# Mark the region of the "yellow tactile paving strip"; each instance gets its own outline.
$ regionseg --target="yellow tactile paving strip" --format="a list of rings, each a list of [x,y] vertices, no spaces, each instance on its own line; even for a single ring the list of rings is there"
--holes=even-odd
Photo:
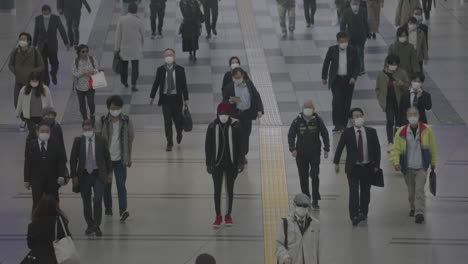
[[[282,141],[283,137],[281,129],[281,119],[275,95],[272,86],[272,81],[268,69],[262,44],[257,31],[256,22],[251,0],[236,0],[239,19],[241,26],[251,77],[261,95],[264,104],[265,114],[261,120],[261,126],[259,130],[262,194],[263,217],[264,233],[264,255],[266,264],[273,264],[277,262],[274,255],[275,237],[277,225],[281,218],[287,215],[288,211],[288,194],[285,169],[283,146]]]

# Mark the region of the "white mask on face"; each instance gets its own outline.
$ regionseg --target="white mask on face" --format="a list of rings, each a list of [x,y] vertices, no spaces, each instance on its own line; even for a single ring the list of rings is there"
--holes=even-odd
[[[243,78],[239,79],[234,79],[233,77],[233,81],[236,85],[240,85],[244,82]]]
[[[307,117],[311,117],[313,115],[314,111],[312,108],[304,108],[303,110],[303,114]]]
[[[110,116],[116,117],[120,115],[121,113],[121,109],[117,110],[111,110],[108,112],[112,115]]]
[[[87,139],[89,139],[93,137],[94,133],[93,131],[84,131],[83,134]]]
[[[410,83],[412,84],[412,88],[415,90],[420,89],[422,85],[422,84],[421,82],[413,81]]]
[[[308,212],[308,208],[305,208],[296,206],[295,209],[295,211],[296,215],[302,218],[306,216]]]
[[[363,126],[364,122],[364,118],[360,117],[355,119],[354,118],[354,122],[355,126],[359,128]]]
[[[346,43],[339,43],[339,47],[342,51],[343,50],[347,49],[348,45],[347,41]]]
[[[411,125],[414,125],[418,123],[419,122],[419,118],[414,116],[410,116],[409,118],[408,116],[408,120]]]
[[[50,134],[48,133],[40,133],[38,136],[39,140],[44,142],[49,140],[50,136]]]
[[[38,87],[39,83],[40,82],[34,81],[30,81],[30,86],[34,88]]]
[[[422,20],[422,15],[413,15],[413,17],[415,17],[420,23]]]
[[[230,66],[231,70],[235,70],[233,69],[240,67],[240,64],[236,63],[232,63]]]
[[[172,56],[166,56],[165,59],[165,63],[169,65],[172,65],[174,62],[174,57]]]
[[[389,71],[394,72],[397,70],[398,66],[396,65],[389,65],[388,67]]]
[[[48,19],[52,16],[49,14],[48,15],[44,15],[42,16],[46,19]]]
[[[416,30],[417,26],[416,24],[408,24],[408,29],[409,31],[413,31]]]
[[[222,114],[224,115],[219,115],[218,117],[221,123],[225,124],[229,119],[229,115],[226,115]]]
[[[404,37],[399,37],[398,39],[400,43],[404,43],[407,42],[407,37],[406,36]]]
[[[356,14],[359,12],[359,5],[353,4],[351,6],[352,11]]]
[[[19,46],[23,48],[27,46],[28,46],[28,42],[27,41],[19,40],[18,43]]]

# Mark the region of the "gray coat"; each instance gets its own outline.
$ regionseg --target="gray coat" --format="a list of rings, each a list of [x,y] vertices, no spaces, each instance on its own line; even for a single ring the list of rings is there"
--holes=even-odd
[[[122,158],[122,162],[127,165],[131,160],[131,154],[130,150],[134,139],[134,131],[133,124],[128,116],[122,114],[120,117],[120,122],[119,126],[120,130],[120,137],[119,135],[121,152]],[[112,118],[108,115],[102,116],[100,120],[96,124],[96,132],[100,135],[107,141],[109,148],[111,143],[113,132]]]
[[[117,28],[115,35],[115,51],[120,51],[120,56],[122,60],[127,61],[134,60],[138,60],[142,58],[142,54],[144,42],[144,35],[145,29],[144,22],[135,14],[128,14],[121,17],[118,23]]]

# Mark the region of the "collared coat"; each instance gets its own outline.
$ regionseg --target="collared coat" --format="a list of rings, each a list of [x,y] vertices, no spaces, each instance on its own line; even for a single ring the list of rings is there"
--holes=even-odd
[[[125,61],[138,60],[142,58],[143,47],[144,43],[144,35],[145,29],[144,22],[135,14],[128,13],[128,14],[121,17],[117,25],[117,28],[115,36],[114,51],[120,51],[119,56],[120,54],[121,59]]]
[[[417,7],[421,8],[421,5],[420,0],[399,0],[396,11],[395,18],[395,25],[398,27],[403,25],[407,23],[409,18],[413,15],[415,7],[416,8]]]
[[[20,117],[22,113],[24,118],[29,119],[30,117],[30,108],[31,96],[35,96],[33,91],[26,95],[25,93],[26,87],[25,85],[20,91],[18,98],[17,108],[16,109],[16,117]],[[44,94],[41,94],[41,96],[42,108],[49,107],[54,107],[54,106],[49,88],[43,84],[44,88]]]

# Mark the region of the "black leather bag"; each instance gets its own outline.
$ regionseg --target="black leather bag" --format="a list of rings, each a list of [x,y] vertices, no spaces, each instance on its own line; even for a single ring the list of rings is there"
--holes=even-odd
[[[431,193],[435,196],[436,196],[437,179],[437,176],[434,170],[435,169],[431,169],[431,171],[429,177],[429,188]]]
[[[183,112],[183,129],[185,132],[189,132],[192,131],[193,127],[193,122],[192,117],[187,105],[185,105]]]
[[[122,69],[122,61],[119,53],[117,52],[115,53],[114,54],[112,66],[112,70],[117,74],[120,74]]]
[[[382,187],[384,187],[384,181],[383,170],[379,168],[374,174],[372,178],[371,183],[373,186]]]

